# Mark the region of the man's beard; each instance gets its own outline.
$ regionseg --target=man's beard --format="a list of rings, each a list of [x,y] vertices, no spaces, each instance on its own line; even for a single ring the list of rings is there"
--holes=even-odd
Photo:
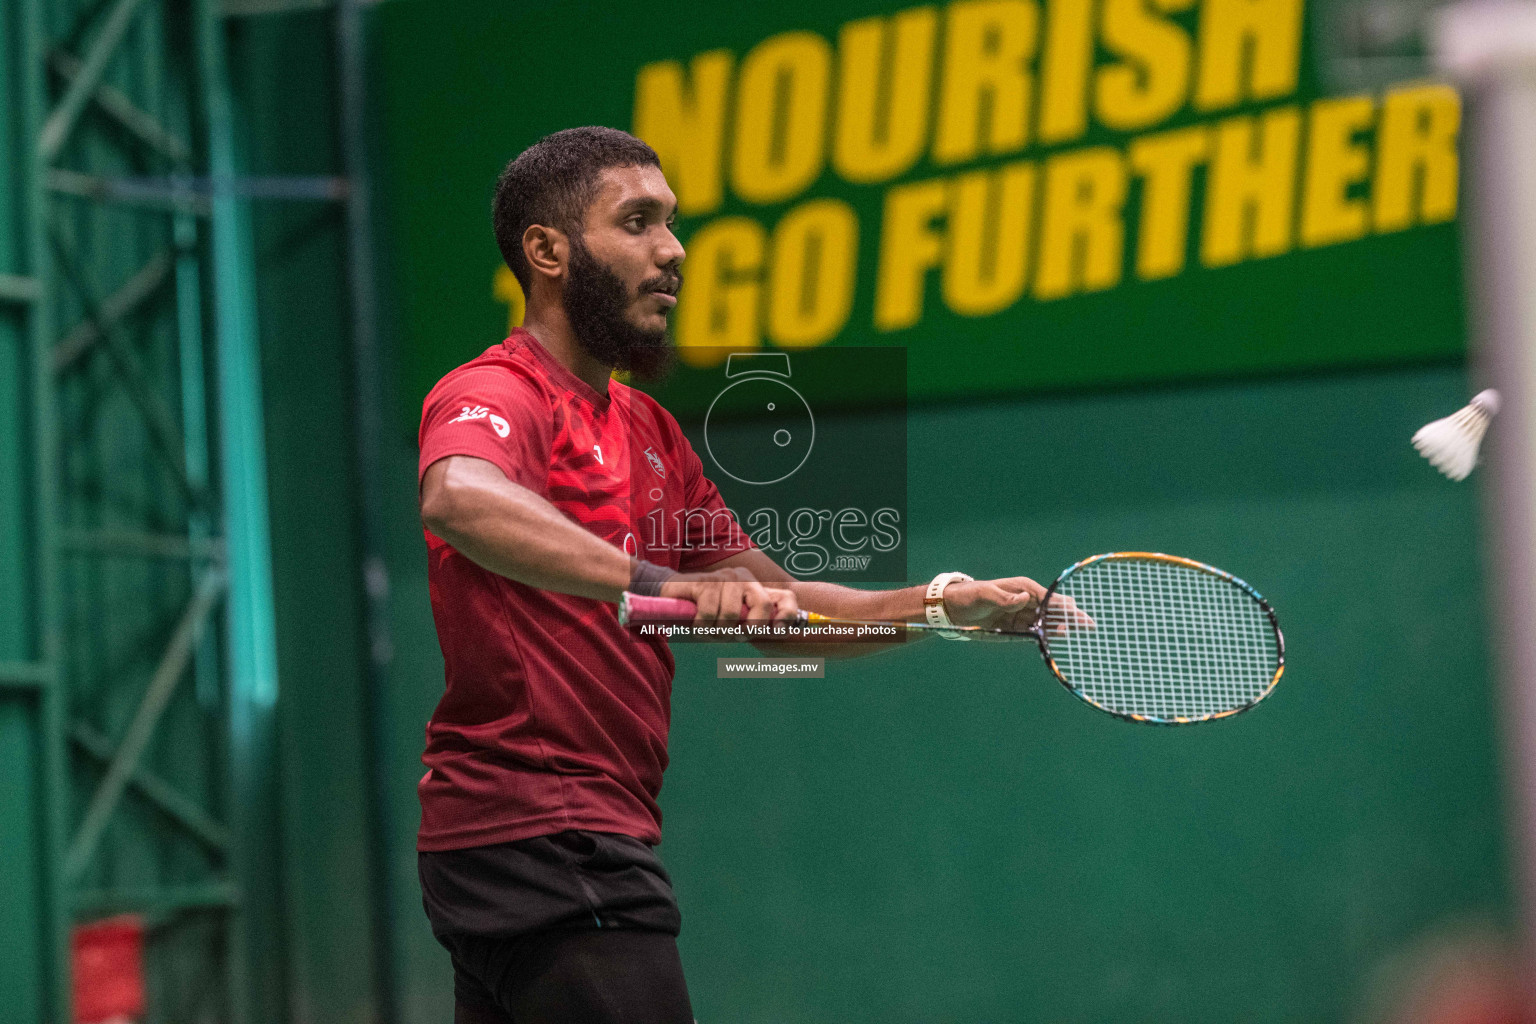
[[[587,250],[579,233],[569,235],[571,250],[562,302],[568,320],[579,343],[588,354],[604,365],[631,372],[641,380],[657,380],[670,369],[674,355],[667,326],[653,332],[637,327],[626,317],[626,311],[636,299],[673,280],[681,281],[680,273],[660,274],[642,283],[636,295],[630,295],[621,279]]]

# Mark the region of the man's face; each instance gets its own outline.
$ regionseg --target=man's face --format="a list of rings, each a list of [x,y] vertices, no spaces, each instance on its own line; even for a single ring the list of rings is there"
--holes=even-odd
[[[570,236],[570,253],[561,301],[577,338],[590,355],[606,365],[633,370],[642,377],[658,375],[669,363],[668,315],[675,304],[682,277],[678,268],[685,254],[671,229],[677,202],[658,167],[616,167],[603,170],[598,195],[586,212],[583,231]]]

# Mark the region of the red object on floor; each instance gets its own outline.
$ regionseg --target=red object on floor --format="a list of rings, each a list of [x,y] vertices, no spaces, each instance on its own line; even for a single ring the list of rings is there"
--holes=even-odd
[[[143,962],[144,926],[141,918],[134,915],[124,915],[74,927],[72,938],[72,966],[74,1017],[75,1024],[97,1024],[114,1019],[142,1017],[146,1008]]]

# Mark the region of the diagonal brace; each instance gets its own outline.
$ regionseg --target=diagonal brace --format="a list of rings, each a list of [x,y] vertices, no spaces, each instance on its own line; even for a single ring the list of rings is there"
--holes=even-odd
[[[126,390],[144,418],[154,445],[188,498],[194,501],[201,499],[200,490],[192,485],[183,460],[185,449],[177,426],[146,381],[134,352],[117,338],[114,324],[104,318],[101,307],[81,273],[64,239],[56,228],[49,233],[61,268],[84,308],[88,320],[96,325],[102,344]]]
[[[101,302],[94,316],[87,316],[54,346],[51,359],[54,373],[63,372],[121,322],[154,297],[167,280],[174,265],[173,250],[166,248],[155,254],[127,281]]]
[[[44,125],[38,143],[38,154],[44,163],[52,163],[58,156],[90,98],[99,84],[111,57],[121,42],[143,0],[118,0],[82,60],[78,71]]]
[[[138,793],[204,845],[212,853],[222,855],[227,852],[229,841],[228,830],[197,803],[143,765],[138,765],[127,780]],[[109,764],[114,756],[110,739],[87,722],[77,720],[71,730],[71,738],[78,747],[101,764]]]
[[[191,153],[186,143],[166,128],[153,116],[139,107],[125,94],[111,85],[102,83],[97,85],[92,96],[97,105],[112,119],[147,146],[178,165],[188,164],[191,160]],[[79,75],[83,66],[78,58],[62,50],[55,50],[49,57],[50,66],[65,83],[72,83]]]
[[[225,591],[226,579],[221,571],[210,571],[203,579],[180,620],[129,726],[108,767],[105,777],[96,790],[65,856],[63,876],[70,883],[77,882],[96,851],[111,816],[136,769],[187,665],[211,613]]]

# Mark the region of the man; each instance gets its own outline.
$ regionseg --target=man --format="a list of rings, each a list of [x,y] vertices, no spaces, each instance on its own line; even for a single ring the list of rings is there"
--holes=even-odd
[[[978,582],[958,573],[943,573],[930,586],[875,592],[794,580],[742,534],[673,418],[647,395],[610,379],[613,369],[659,374],[669,359],[668,315],[676,300],[684,251],[671,230],[677,204],[651,148],[621,131],[591,127],[557,132],[524,151],[500,175],[492,208],[497,242],[527,297],[524,328],[439,381],[424,403],[419,474],[433,610],[446,663],[447,688],[427,727],[419,864],[426,911],[454,966],[457,1024],[564,1022],[684,1024],[693,1020],[675,940],[681,921],[669,878],[656,856],[673,661],[665,640],[634,635],[618,626],[615,604],[625,589],[694,601],[699,624],[783,621],[804,607],[833,616],[1024,628],[1031,622],[1044,588],[1024,577]],[[643,527],[657,518],[691,524],[681,543],[664,543]]]

